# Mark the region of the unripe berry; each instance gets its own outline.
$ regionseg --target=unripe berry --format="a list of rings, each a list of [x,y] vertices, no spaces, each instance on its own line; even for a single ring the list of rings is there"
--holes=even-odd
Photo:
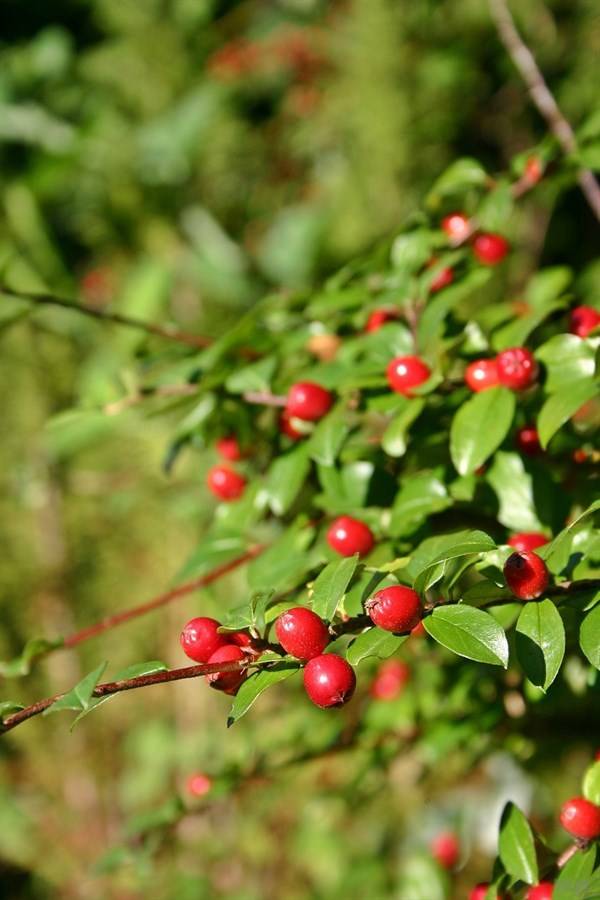
[[[356,684],[356,678],[353,670],[346,660],[334,654],[325,654],[313,658],[308,662],[304,670],[304,687],[311,701],[316,705],[322,708],[338,707],[343,705],[350,700],[354,692]]]
[[[443,267],[430,283],[430,292],[435,293],[450,285],[454,280],[454,273],[452,267]]]
[[[398,660],[390,659],[381,664],[371,685],[369,691],[372,697],[377,700],[387,701],[397,698],[401,693],[405,685],[410,679],[410,667],[405,663]]]
[[[545,881],[530,887],[526,895],[525,900],[552,900],[554,889],[554,885],[550,882]]]
[[[472,391],[479,392],[489,388],[499,385],[499,378],[496,359],[479,359],[469,364],[465,372],[465,382]]]
[[[187,792],[193,797],[201,797],[207,794],[212,789],[212,781],[208,776],[203,773],[197,773],[192,775],[187,779],[186,786]]]
[[[559,820],[564,829],[575,837],[585,840],[592,840],[600,837],[600,807],[581,797],[575,797],[565,802],[561,808]]]
[[[419,386],[428,380],[431,374],[429,367],[418,356],[402,356],[394,358],[388,365],[387,370],[387,379],[392,390],[405,396],[412,396],[412,388]]]
[[[246,478],[226,465],[215,465],[208,471],[206,482],[209,489],[213,494],[221,500],[227,502],[238,499],[243,493],[246,485]]]
[[[189,658],[199,663],[206,663],[215,651],[229,643],[228,637],[224,634],[217,633],[221,623],[210,617],[196,617],[188,622],[181,633],[180,638],[182,649]]]
[[[500,235],[491,233],[483,233],[476,236],[473,242],[473,252],[478,261],[484,265],[490,266],[494,266],[500,263],[506,256],[509,251],[510,246],[506,239]]]
[[[388,308],[386,309],[378,309],[371,312],[368,318],[364,329],[366,333],[370,333],[375,332],[380,329],[383,325],[398,318],[399,314],[398,310]]]
[[[525,532],[514,534],[506,543],[518,551],[532,551],[548,543],[549,539],[543,534],[538,532]]]
[[[219,455],[225,459],[232,462],[239,461],[243,456],[237,439],[235,435],[231,435],[220,438],[216,443],[216,449]]]
[[[377,592],[365,603],[365,608],[373,623],[384,630],[396,633],[402,633],[411,631],[421,619],[422,613],[420,598],[415,591],[407,587],[398,585],[385,588]]]
[[[335,334],[327,333],[312,334],[307,343],[307,349],[316,357],[321,360],[326,362],[334,359],[342,343],[341,339]]]
[[[521,428],[517,431],[515,438],[516,445],[521,452],[529,456],[535,456],[543,452],[537,429],[533,426],[529,425]]]
[[[524,390],[535,382],[538,372],[538,367],[533,355],[527,348],[521,347],[506,349],[499,353],[496,360],[499,380],[504,385],[513,390]]]
[[[304,439],[307,435],[295,428],[291,420],[290,414],[285,409],[281,414],[279,420],[279,431],[294,441]]]
[[[287,396],[286,410],[289,416],[308,421],[314,421],[323,417],[329,410],[333,402],[332,394],[320,385],[312,382],[299,382],[291,386]]]
[[[205,676],[208,684],[213,688],[228,694],[234,694],[246,677],[246,673],[243,669],[242,670],[228,671],[211,673]],[[232,644],[228,644],[215,651],[208,660],[209,664],[218,663],[239,662],[247,659],[246,655],[241,648]]]
[[[592,307],[582,305],[572,309],[569,316],[569,332],[583,338],[587,337],[590,333],[600,325],[600,312]]]
[[[442,229],[450,239],[452,243],[461,243],[470,235],[470,225],[468,217],[464,213],[456,212],[448,215],[442,219],[441,225]]]
[[[517,598],[523,600],[530,600],[538,598],[547,588],[549,581],[549,574],[544,560],[532,551],[521,551],[512,554],[504,565],[503,571],[508,587]]]
[[[436,836],[431,844],[431,852],[433,856],[441,866],[447,869],[453,869],[457,864],[460,857],[460,846],[457,835],[452,832],[443,832]]]
[[[330,639],[329,631],[322,619],[312,611],[303,607],[296,607],[281,614],[276,621],[275,629],[278,641],[286,652],[301,660],[309,660],[322,654]]]
[[[374,537],[369,527],[361,521],[348,516],[341,516],[334,521],[327,532],[327,540],[331,548],[342,556],[348,557],[357,553],[361,556],[367,555],[372,549],[374,545]]]

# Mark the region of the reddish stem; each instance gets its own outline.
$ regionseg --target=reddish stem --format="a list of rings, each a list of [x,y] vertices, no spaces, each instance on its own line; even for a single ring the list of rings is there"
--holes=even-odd
[[[247,403],[279,407],[285,407],[287,403],[287,399],[285,396],[275,395],[265,391],[266,392],[246,392],[243,394],[243,398]]]

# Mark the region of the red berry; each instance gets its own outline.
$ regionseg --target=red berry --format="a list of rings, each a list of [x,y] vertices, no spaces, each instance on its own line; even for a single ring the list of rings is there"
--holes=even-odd
[[[450,285],[454,280],[454,273],[452,267],[443,267],[430,283],[430,292],[435,293]]]
[[[505,350],[498,354],[496,359],[499,379],[502,384],[514,390],[523,390],[535,382],[538,372],[538,367],[532,353],[524,347],[518,347]]]
[[[303,607],[296,607],[281,614],[277,619],[275,628],[278,641],[286,652],[301,660],[309,660],[322,654],[330,639],[329,631],[322,619],[312,611]]]
[[[552,900],[554,888],[554,885],[550,882],[545,881],[531,887],[529,889],[524,900]]]
[[[323,417],[329,410],[333,402],[332,394],[320,385],[312,382],[299,382],[291,386],[287,396],[286,410],[289,416],[308,421],[314,421]]]
[[[464,213],[456,212],[443,217],[441,224],[442,229],[450,239],[452,243],[458,243],[462,242],[469,236],[471,229],[468,217]]]
[[[341,706],[350,700],[354,692],[356,684],[356,678],[353,670],[346,660],[334,654],[325,654],[313,658],[308,662],[304,670],[304,687],[309,697],[314,704],[322,708]]]
[[[544,560],[532,551],[520,551],[511,554],[504,565],[503,571],[508,587],[517,598],[523,600],[530,600],[538,598],[547,588],[549,581],[549,574]]]
[[[430,368],[418,356],[401,356],[393,359],[389,364],[387,368],[387,379],[390,386],[395,392],[402,394],[406,396],[411,396],[411,389],[420,385],[427,381],[431,374]]]
[[[565,802],[561,808],[559,820],[564,829],[575,837],[585,840],[592,840],[600,836],[600,807],[581,797],[575,797]]]
[[[182,649],[189,658],[199,663],[206,663],[215,651],[229,643],[228,637],[224,634],[217,633],[221,623],[210,617],[196,617],[188,622],[181,633],[180,638]]]
[[[327,532],[327,540],[331,548],[342,556],[348,557],[357,553],[361,556],[367,555],[372,549],[374,545],[374,537],[369,527],[361,521],[348,516],[341,516],[334,521]]]
[[[569,317],[569,332],[583,338],[587,337],[590,333],[600,325],[600,312],[592,307],[582,305],[571,310]]]
[[[531,184],[537,184],[543,176],[544,168],[540,159],[536,156],[530,156],[525,165],[524,174]]]
[[[549,539],[541,533],[537,532],[525,532],[514,534],[506,543],[518,551],[532,551],[548,543]]]
[[[370,333],[377,331],[385,324],[390,321],[397,319],[399,317],[399,313],[397,310],[388,308],[389,309],[378,309],[371,312],[365,326],[365,332]]]
[[[453,869],[457,864],[460,857],[460,846],[457,835],[452,832],[442,832],[434,838],[431,844],[431,851],[433,856],[441,866],[447,869]]]
[[[424,625],[422,621],[419,621],[418,624],[411,629],[411,634],[417,637],[426,636],[427,632]]]
[[[212,780],[206,775],[202,773],[197,773],[192,775],[187,779],[186,786],[188,794],[194,797],[201,797],[207,794],[212,789]]]
[[[574,450],[572,454],[572,458],[575,463],[580,464],[586,463],[588,459],[588,453],[584,448],[579,448]]]
[[[378,591],[365,604],[366,611],[375,625],[387,631],[398,633],[410,632],[421,620],[422,612],[420,598],[414,590],[404,586],[391,586]]]
[[[537,429],[533,426],[524,426],[517,431],[515,441],[519,450],[526,455],[533,456],[543,453]]]
[[[505,257],[509,251],[510,246],[506,239],[500,235],[491,233],[483,233],[476,236],[473,242],[473,252],[478,261],[484,265],[494,266],[500,263]]]
[[[496,359],[479,359],[469,364],[465,372],[465,382],[472,391],[479,392],[489,388],[499,385],[499,378]]]
[[[243,456],[237,439],[233,434],[219,439],[216,443],[216,450],[220,456],[232,462],[239,461]]]
[[[484,900],[489,887],[489,883],[479,883],[470,892],[468,900]],[[501,896],[498,893],[496,896],[496,900],[502,900]]]
[[[279,421],[279,431],[284,434],[294,441],[300,440],[308,436],[295,428],[293,424],[290,416],[286,409],[281,414]]]
[[[394,699],[399,696],[407,682],[410,680],[410,669],[407,664],[398,660],[388,660],[381,664],[370,687],[370,694],[374,699],[386,701]]]
[[[600,761],[600,750],[597,750],[594,755],[595,762],[596,761]]]
[[[241,475],[229,467],[224,465],[216,465],[209,470],[207,476],[207,484],[210,491],[221,500],[226,501],[232,501],[238,499],[244,491],[246,484],[246,479]]]
[[[227,641],[242,648],[252,648],[254,643],[252,636],[247,631],[236,631],[225,634]]]
[[[234,694],[246,677],[246,672],[242,670],[217,672],[206,675],[206,681],[211,687],[229,694]],[[247,659],[246,655],[241,648],[232,644],[228,644],[215,651],[207,662],[211,664],[215,663],[238,662]]]

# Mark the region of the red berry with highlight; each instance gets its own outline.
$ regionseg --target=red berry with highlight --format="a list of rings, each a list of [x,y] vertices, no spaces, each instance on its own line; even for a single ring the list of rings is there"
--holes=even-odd
[[[496,386],[500,383],[499,378],[497,364],[495,359],[479,359],[469,364],[465,372],[465,382],[472,391],[477,392]]]
[[[422,384],[428,380],[431,374],[431,370],[423,360],[416,356],[401,356],[393,359],[389,364],[387,368],[387,379],[390,386],[395,392],[408,396],[412,396],[412,389]]]
[[[279,419],[279,431],[294,441],[304,439],[307,435],[295,428],[290,416],[287,410],[283,410]]]
[[[322,708],[340,707],[350,700],[354,692],[356,684],[356,678],[353,670],[346,660],[334,654],[325,654],[313,658],[308,662],[304,670],[304,687],[311,701],[316,705]]]
[[[187,779],[186,788],[189,795],[198,798],[206,795],[212,789],[212,780],[206,775],[202,773],[197,773],[192,775]]]
[[[502,384],[513,390],[523,390],[529,387],[535,382],[538,372],[538,367],[533,354],[526,348],[520,347],[506,349],[499,354],[496,359],[499,379]]]
[[[246,672],[241,670],[232,670],[234,671],[214,672],[205,676],[208,684],[213,688],[229,694],[234,694],[246,677]],[[222,663],[239,662],[248,658],[240,647],[232,644],[228,644],[215,651],[208,660],[209,664]]]
[[[473,242],[473,252],[478,261],[484,265],[490,266],[494,266],[500,263],[505,258],[509,251],[510,246],[506,239],[500,235],[491,233],[483,233],[476,236]]]
[[[233,434],[219,439],[216,443],[216,449],[219,455],[225,459],[232,462],[238,461],[243,458],[243,455],[237,439]]]
[[[452,267],[443,267],[430,283],[430,292],[435,293],[450,285],[454,280],[454,273]]]
[[[182,649],[189,658],[198,663],[206,663],[215,651],[229,643],[227,636],[218,632],[221,623],[211,617],[196,617],[188,622],[181,633],[180,638]]]
[[[365,328],[365,332],[370,333],[378,331],[382,326],[388,322],[399,318],[399,313],[396,309],[377,309],[370,313]]]
[[[348,516],[341,516],[334,521],[327,532],[327,540],[331,548],[340,555],[348,557],[357,553],[361,556],[367,555],[373,548],[375,541],[373,534],[368,526],[363,522]]]
[[[381,664],[370,687],[370,693],[373,699],[385,701],[396,699],[402,692],[404,687],[410,679],[410,667],[405,663],[400,660],[387,660]]]
[[[517,598],[523,600],[532,600],[538,598],[547,588],[549,581],[549,574],[544,560],[532,551],[521,551],[512,554],[504,565],[503,571],[508,587]]]
[[[548,543],[549,539],[543,534],[538,532],[525,532],[514,534],[506,543],[518,551],[532,551]]]
[[[396,633],[410,632],[422,618],[422,609],[419,595],[413,590],[404,586],[391,586],[378,591],[369,599],[365,605],[366,610],[373,623],[384,630]]]
[[[550,882],[545,881],[533,886],[529,888],[525,897],[525,900],[552,900],[554,889],[554,885]]]
[[[468,217],[464,214],[459,212],[455,212],[448,215],[442,219],[441,225],[442,229],[450,239],[452,243],[458,243],[462,242],[469,236],[471,228]]]
[[[281,614],[276,621],[275,629],[278,641],[286,652],[300,660],[309,660],[322,654],[330,639],[327,627],[321,618],[311,610],[303,607],[296,607]]]
[[[317,383],[311,382],[299,382],[291,386],[287,396],[286,410],[289,416],[308,421],[315,421],[323,417],[332,406],[333,398],[330,392]]]
[[[587,337],[592,331],[600,326],[600,312],[592,307],[582,305],[571,310],[569,317],[569,332],[583,338]]]
[[[456,834],[452,832],[443,832],[436,836],[431,844],[431,852],[433,856],[441,866],[447,869],[454,869],[458,862],[460,857],[460,846],[458,838]]]
[[[209,489],[216,497],[223,501],[229,502],[237,499],[243,494],[246,484],[246,479],[234,470],[227,466],[223,465],[215,465],[208,471],[206,482]]]
[[[600,807],[592,803],[583,797],[575,797],[565,802],[561,808],[559,820],[564,829],[575,837],[585,840],[593,840],[600,837]]]
[[[528,425],[521,428],[517,431],[515,439],[516,444],[519,450],[526,455],[531,456],[535,456],[543,452],[537,429],[533,426]]]

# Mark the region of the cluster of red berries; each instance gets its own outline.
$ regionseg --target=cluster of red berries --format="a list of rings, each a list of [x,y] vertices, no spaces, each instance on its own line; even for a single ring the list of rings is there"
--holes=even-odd
[[[510,245],[504,237],[495,233],[482,232],[474,234],[471,223],[466,215],[460,212],[455,212],[445,216],[440,225],[453,245],[459,245],[472,238],[471,245],[474,257],[483,265],[494,266],[503,261],[510,249]]]
[[[180,636],[181,647],[189,658],[200,664],[235,663],[247,662],[259,654],[250,635],[243,631],[224,633],[220,631],[221,623],[211,617],[195,617],[186,624]],[[205,676],[209,685],[228,694],[235,694],[247,675],[244,667],[237,670],[211,673]]]
[[[476,360],[468,365],[465,374],[465,382],[472,391],[479,392],[498,385],[502,385],[516,391],[525,390],[534,384],[538,375],[538,366],[532,353],[526,347],[514,347],[502,351],[494,358],[484,358]]]

